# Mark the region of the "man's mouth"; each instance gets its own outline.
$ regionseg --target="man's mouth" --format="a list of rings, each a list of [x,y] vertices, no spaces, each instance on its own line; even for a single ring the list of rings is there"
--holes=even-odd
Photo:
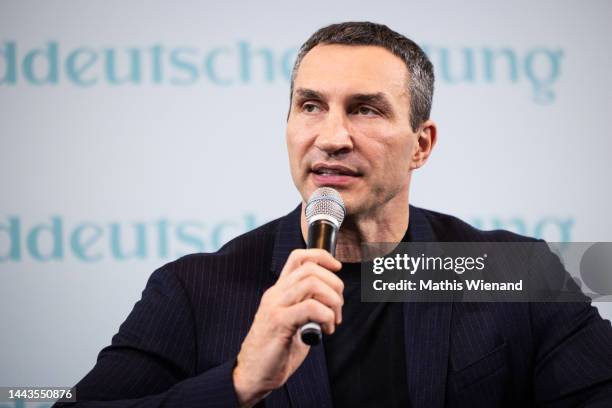
[[[357,171],[345,166],[341,165],[333,164],[316,164],[312,167],[311,171],[316,174],[322,176],[347,176],[356,177],[360,175]]]
[[[358,171],[344,165],[334,164],[319,163],[312,166],[311,171],[315,185],[319,187],[326,186],[331,186],[340,187],[347,186],[361,176],[361,175]]]

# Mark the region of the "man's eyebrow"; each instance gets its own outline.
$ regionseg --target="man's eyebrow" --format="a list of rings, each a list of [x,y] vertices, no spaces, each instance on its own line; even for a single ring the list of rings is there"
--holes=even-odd
[[[377,93],[369,94],[356,94],[351,96],[350,99],[353,103],[363,103],[375,105],[378,108],[387,112],[393,112],[392,106],[385,94],[381,92]]]
[[[298,98],[302,100],[307,99],[315,99],[322,100],[323,98],[322,94],[316,91],[310,89],[302,88],[298,88],[295,92],[297,98],[296,99]]]

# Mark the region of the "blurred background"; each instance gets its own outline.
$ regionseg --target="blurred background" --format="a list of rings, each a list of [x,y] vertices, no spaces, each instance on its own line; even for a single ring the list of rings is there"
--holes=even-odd
[[[108,343],[139,297],[149,275],[159,266],[190,252],[213,251],[231,238],[292,210],[300,201],[289,174],[284,135],[289,93],[289,76],[298,47],[320,26],[348,20],[368,20],[386,24],[419,43],[433,60],[437,79],[432,117],[439,125],[439,142],[429,163],[413,176],[411,204],[455,215],[483,229],[503,228],[557,242],[584,241],[612,241],[612,221],[609,214],[612,143],[610,117],[612,55],[609,51],[611,1],[380,1],[363,4],[348,1],[256,2],[225,2],[167,1],[2,1],[0,9],[0,386],[73,386],[94,364],[98,351]],[[602,315],[612,316],[611,304],[598,303]]]

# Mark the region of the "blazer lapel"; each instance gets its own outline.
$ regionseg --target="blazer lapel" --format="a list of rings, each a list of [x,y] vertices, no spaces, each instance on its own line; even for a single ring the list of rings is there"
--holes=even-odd
[[[332,407],[332,399],[325,356],[324,345],[320,344],[311,348],[304,362],[289,379],[285,386],[289,395],[292,407]],[[306,246],[302,237],[300,226],[301,204],[296,209],[282,219],[277,232],[272,260],[272,272],[278,277],[291,251],[298,248],[305,248]]]
[[[430,303],[407,302],[403,304],[404,318],[404,328],[406,363],[409,398],[413,407],[425,407],[440,408],[444,406],[446,379],[448,367],[452,302]],[[409,235],[412,241],[423,242],[433,242],[437,241],[432,228],[427,219],[420,209],[410,206]]]
[[[404,303],[404,327],[406,362],[409,398],[413,407],[425,407],[440,408],[444,406],[445,390],[449,351],[449,332],[452,303]]]
[[[298,369],[289,379],[286,384],[292,406],[296,408],[301,407],[332,407],[332,399],[327,369],[323,344],[311,347],[309,353],[304,362]]]

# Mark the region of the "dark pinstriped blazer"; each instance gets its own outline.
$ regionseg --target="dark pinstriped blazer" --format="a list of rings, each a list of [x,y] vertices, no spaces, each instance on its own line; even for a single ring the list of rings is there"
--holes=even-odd
[[[112,344],[101,351],[95,366],[75,387],[80,407],[229,407],[237,404],[231,378],[235,358],[251,324],[263,292],[275,282],[290,252],[304,246],[299,226],[299,207],[288,215],[234,239],[216,253],[190,255],[168,264],[153,273],[139,301],[112,340]],[[596,309],[585,303],[404,303],[402,324],[405,332],[405,355],[407,374],[406,390],[412,407],[470,407],[577,406],[594,397],[599,406],[612,407],[612,330],[609,321],[601,319]],[[266,407],[332,407],[332,402],[323,346],[311,349],[305,361],[283,387],[271,393],[264,402]],[[410,206],[409,230],[413,241],[519,241],[528,239],[503,231],[482,232],[453,217]]]

